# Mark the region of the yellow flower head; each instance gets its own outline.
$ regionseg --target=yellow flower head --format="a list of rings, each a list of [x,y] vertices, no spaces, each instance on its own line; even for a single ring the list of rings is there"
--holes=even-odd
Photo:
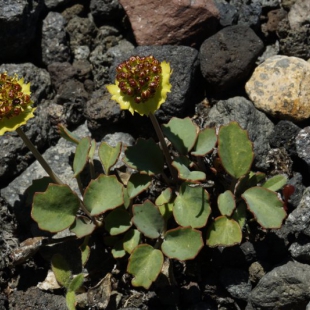
[[[170,64],[164,61],[160,63],[159,61],[152,56],[143,57],[133,56],[116,67],[116,79],[115,84],[107,85],[108,90],[112,96],[112,99],[119,103],[121,108],[121,109],[129,110],[133,115],[135,111],[141,115],[148,115],[157,111],[165,101],[168,93],[171,89],[171,85],[169,81],[171,73]]]
[[[0,74],[0,135],[2,135],[8,131],[14,131],[19,127],[25,124],[30,118],[34,117],[33,111],[36,109],[32,107],[33,102],[31,100],[30,83],[24,84],[24,78],[18,79],[16,74],[12,77],[8,76],[6,72]]]

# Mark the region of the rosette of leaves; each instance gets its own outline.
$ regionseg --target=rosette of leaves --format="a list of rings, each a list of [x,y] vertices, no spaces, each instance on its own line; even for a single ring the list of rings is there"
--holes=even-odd
[[[264,174],[251,171],[254,156],[252,143],[249,139],[247,132],[235,122],[220,127],[218,132],[213,128],[200,129],[189,119],[172,118],[168,124],[162,126],[163,133],[171,143],[172,165],[177,171],[178,179],[175,184],[166,174],[167,170],[161,148],[153,139],[138,139],[135,145],[126,148],[123,162],[134,171],[124,178],[112,168],[120,157],[121,145],[112,147],[105,143],[101,143],[98,149],[98,155],[105,173],[98,175],[93,171],[93,178],[85,189],[81,186],[81,197],[75,193],[66,185],[49,184],[34,194],[32,216],[41,229],[54,233],[67,229],[76,234],[77,238],[84,238],[92,234],[95,229],[103,226],[106,232],[105,244],[115,258],[128,258],[127,271],[133,275],[132,284],[148,289],[161,272],[165,258],[186,261],[196,257],[204,245],[212,247],[221,246],[232,246],[241,242],[243,227],[252,219],[265,229],[279,228],[286,216],[282,201],[278,197],[277,191],[287,182],[286,176],[276,176],[267,180]],[[89,138],[77,138],[65,128],[61,127],[61,132],[64,137],[77,145],[73,165],[74,175],[77,179],[86,166],[92,166],[97,143]],[[159,183],[161,192],[155,200],[147,199],[149,186]],[[82,252],[90,249],[86,242]],[[201,233],[206,230],[206,237]]]

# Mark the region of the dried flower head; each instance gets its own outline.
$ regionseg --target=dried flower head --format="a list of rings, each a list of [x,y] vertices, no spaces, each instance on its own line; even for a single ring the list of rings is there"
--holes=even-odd
[[[141,57],[139,56],[132,56],[127,60],[118,65],[116,69],[116,79],[115,84],[109,85],[106,87],[112,96],[112,99],[120,104],[121,109],[128,109],[133,115],[135,111],[141,115],[148,115],[155,112],[161,105],[166,100],[167,94],[172,89],[169,80],[171,73],[170,65],[165,61],[161,63],[152,56]]]
[[[24,84],[24,78],[18,79],[16,74],[12,77],[7,75],[6,71],[5,73],[0,73],[0,135],[2,135],[8,131],[13,131],[22,125],[26,124],[27,121],[34,116],[33,112],[36,109],[32,107],[33,102],[31,100],[30,83]]]

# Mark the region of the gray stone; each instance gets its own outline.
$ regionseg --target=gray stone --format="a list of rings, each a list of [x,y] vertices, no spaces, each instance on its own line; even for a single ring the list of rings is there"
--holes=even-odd
[[[51,80],[49,73],[44,69],[37,67],[31,63],[22,63],[20,64],[6,64],[0,65],[0,72],[6,71],[10,75],[17,74],[19,78],[24,77],[24,82],[30,82],[31,86],[31,97],[35,104],[40,104],[41,99],[51,98],[52,95]]]
[[[249,302],[252,307],[248,307],[245,309],[265,310],[286,309],[303,310],[309,301],[310,287],[309,288],[310,266],[296,262],[289,262],[281,266],[275,268],[264,276],[250,293]]]
[[[244,82],[248,77],[254,67],[256,59],[263,51],[264,47],[263,43],[250,27],[237,25],[235,26],[226,27],[204,41],[200,48],[199,55],[201,70],[202,74],[206,81],[211,91],[219,91],[228,90]]]
[[[284,55],[298,57],[307,60],[310,58],[310,29],[307,24],[300,27],[296,29],[291,29],[289,23],[287,16],[279,22],[277,31],[277,35],[279,38],[280,49],[280,53]]]
[[[304,244],[300,244],[296,242],[295,242],[289,247],[289,251],[292,257],[300,262],[305,263],[310,263],[310,243]]]
[[[96,28],[94,23],[91,18],[87,18],[76,16],[70,20],[65,28],[66,32],[69,34],[70,40],[70,47],[73,52],[77,47],[82,46],[88,46],[91,50],[93,41],[96,36]]]
[[[47,68],[50,74],[52,83],[54,87],[58,90],[60,86],[64,84],[67,81],[73,78],[75,78],[77,73],[75,69],[70,62],[54,62],[50,64],[49,64]]]
[[[77,125],[81,124],[84,120],[84,112],[88,98],[88,94],[84,88],[84,84],[76,80],[70,79],[60,86],[56,98],[56,103],[64,106],[64,113],[66,121],[66,124],[71,125]]]
[[[186,46],[176,46],[166,45],[164,46],[140,46],[128,53],[124,54],[120,57],[116,58],[111,68],[110,75],[111,81],[115,81],[115,69],[118,64],[133,55],[147,56],[152,55],[160,61],[167,61],[170,65],[173,71],[170,80],[172,87],[172,91],[168,93],[166,101],[156,113],[156,115],[161,122],[167,122],[172,117],[183,117],[190,111],[194,111],[195,104],[196,104],[202,100],[204,91],[199,70],[198,52],[194,49]]]
[[[288,18],[290,26],[292,30],[298,29],[304,25],[308,24],[309,26],[310,22],[310,3],[309,1],[301,0],[297,0],[291,8],[288,14]]]
[[[265,162],[270,148],[268,141],[268,139],[274,127],[273,123],[267,118],[265,114],[255,109],[252,103],[243,97],[235,97],[230,99],[220,101],[212,107],[205,121],[204,127],[210,126],[223,125],[227,124],[231,121],[237,121],[243,129],[248,130],[249,137],[254,144],[255,162],[256,168],[264,170],[268,168],[268,164]]]
[[[237,23],[238,19],[238,12],[236,8],[237,7],[235,7],[229,3],[219,1],[215,1],[215,4],[216,6],[219,11],[219,22],[222,27],[232,26],[233,25]]]
[[[43,0],[44,3],[46,7],[50,10],[52,10],[59,7],[70,4],[70,3],[74,3],[76,1],[72,0]]]
[[[76,60],[84,60],[88,59],[88,58],[90,54],[90,50],[88,46],[84,45],[82,46],[76,46],[73,51],[75,61]]]
[[[239,16],[238,21],[238,25],[245,25],[249,27],[253,27],[254,28],[259,26],[260,22],[260,18],[262,11],[262,7],[261,0],[255,0],[251,1],[243,0],[233,0],[229,2],[236,7],[237,7]]]
[[[104,85],[112,82],[109,76],[110,68],[114,61],[115,57],[118,57],[134,49],[134,46],[129,41],[122,39],[118,30],[112,27],[108,26],[102,26],[98,31],[97,36],[94,42],[95,48],[91,51],[90,55],[89,60],[92,65],[93,69],[92,70],[95,89],[100,89],[104,87]]]
[[[298,156],[306,162],[309,168],[310,168],[310,126],[308,126],[299,131],[299,132],[296,138],[296,147]]]
[[[124,117],[124,111],[121,111],[119,106],[116,102],[111,100],[111,96],[103,91],[98,89],[97,91],[93,92],[89,101],[87,102],[85,110],[85,116],[88,122],[88,127],[93,134],[103,132],[108,127],[112,125],[120,122]]]
[[[118,0],[91,0],[90,3],[90,8],[91,14],[92,14],[97,25],[101,25],[105,22],[107,21],[114,20],[120,17],[124,12]]]
[[[310,187],[307,187],[304,192],[301,200],[297,208],[290,213],[284,225],[284,226],[288,232],[298,234],[302,233],[308,236],[310,236]]]
[[[25,61],[26,57],[31,53],[31,44],[33,44],[35,37],[40,15],[43,9],[43,1],[25,0],[8,0],[4,1],[0,1],[0,47],[1,45],[0,54],[0,63],[9,62],[20,62]]]
[[[280,6],[280,4],[281,0],[261,0],[262,8],[276,8]]]
[[[59,13],[55,12],[50,12],[43,21],[42,34],[42,40],[41,44],[42,52],[42,60],[45,65],[50,64],[54,62],[68,62],[70,59],[70,54],[69,45],[66,34],[65,29],[66,21],[63,16]]]
[[[247,300],[252,288],[251,284],[249,280],[249,274],[245,271],[240,269],[236,269],[226,268],[221,271],[220,279],[222,284],[225,288],[230,294],[233,298],[244,300],[246,301]]]
[[[302,198],[304,191],[306,188],[303,184],[303,179],[301,174],[296,172],[293,177],[288,180],[288,184],[294,186],[294,192],[291,196],[288,201],[291,206],[295,209],[299,204]]]
[[[297,155],[295,142],[296,137],[301,129],[301,128],[296,125],[290,121],[282,120],[276,124],[269,138],[269,142],[271,147],[276,148],[284,147],[290,156],[295,156]]]

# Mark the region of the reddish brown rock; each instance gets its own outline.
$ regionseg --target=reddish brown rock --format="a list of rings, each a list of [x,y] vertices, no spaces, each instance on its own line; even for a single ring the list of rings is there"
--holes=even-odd
[[[130,20],[133,31],[138,45],[159,45],[180,44],[193,46],[198,45],[206,38],[215,33],[219,17],[219,12],[212,0],[198,0],[194,1],[182,0],[171,0],[167,1],[159,0],[119,0],[125,10]]]

